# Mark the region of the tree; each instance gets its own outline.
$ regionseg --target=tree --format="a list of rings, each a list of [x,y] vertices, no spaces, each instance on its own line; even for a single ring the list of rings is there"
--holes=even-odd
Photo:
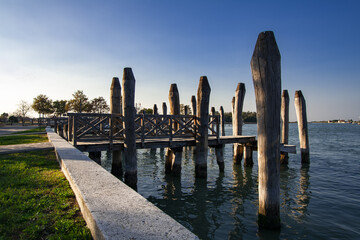
[[[185,115],[185,105],[188,109],[188,115],[192,115],[192,110],[189,105],[180,104],[180,113],[181,115]]]
[[[139,113],[140,114],[144,114],[142,113],[150,115],[153,114],[153,109],[151,108],[144,108],[140,110]]]
[[[53,102],[52,107],[53,110],[55,115],[57,116],[61,116],[63,114],[67,112],[67,101],[65,100],[57,100]]]
[[[9,116],[9,114],[4,112],[0,117],[1,122],[6,122]]]
[[[27,114],[31,108],[31,105],[25,101],[24,100],[20,100],[22,101],[18,104],[18,109],[16,111],[15,115],[19,117],[21,119],[22,123],[23,126],[24,124],[25,119],[27,115]]]
[[[84,94],[82,90],[77,90],[76,92],[72,94],[73,98],[74,99],[69,100],[67,105],[68,109],[68,110],[72,110],[72,111],[81,113],[82,112],[91,112],[92,108],[92,106],[90,102],[88,101],[88,97]]]
[[[108,113],[110,110],[109,106],[108,106],[106,101],[103,97],[99,96],[101,97],[95,98],[91,101],[92,108],[92,112],[95,113]]]
[[[42,94],[41,94],[34,98],[33,101],[32,108],[37,112],[44,115],[53,113],[52,104],[52,100],[47,97],[46,95]]]

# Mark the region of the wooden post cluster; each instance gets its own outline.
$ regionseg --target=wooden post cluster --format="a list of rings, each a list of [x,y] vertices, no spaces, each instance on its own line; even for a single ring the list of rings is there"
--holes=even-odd
[[[305,100],[301,91],[300,90],[295,92],[295,105],[297,118],[298,126],[299,136],[301,155],[301,163],[306,164],[310,163],[310,154],[309,147],[308,130],[307,119],[306,108],[306,104]]]
[[[273,32],[267,31],[259,34],[251,61],[251,67],[256,99],[258,135],[258,161],[259,201],[258,224],[259,228],[276,229],[280,229],[280,117],[281,95],[281,78],[280,55]]]
[[[233,134],[234,136],[238,136],[242,135],[242,127],[243,123],[242,118],[242,112],[244,99],[246,90],[245,88],[245,84],[243,83],[238,83],[237,88],[235,94],[233,120]],[[237,164],[241,164],[241,162],[243,155],[243,146],[239,144],[234,144],[234,163]]]
[[[165,173],[171,173],[174,175],[180,175],[181,172],[182,148],[168,148],[167,151],[166,155],[165,168]],[[171,84],[169,92],[169,96],[170,112],[171,115],[180,115],[180,101],[178,89],[176,84]],[[172,128],[174,132],[175,131],[178,130],[178,124],[174,123]]]
[[[288,144],[289,128],[289,95],[287,90],[283,90],[281,100],[281,143],[284,144]],[[280,158],[280,164],[284,164],[284,165],[288,164],[288,158],[289,160],[288,153],[281,153]]]
[[[112,83],[110,89],[110,113],[113,114],[121,114],[122,111],[121,106],[121,88],[119,79],[116,77],[112,78]],[[122,166],[122,152],[117,150],[112,152],[112,167],[111,171],[114,175],[118,176],[122,176],[123,169]],[[110,126],[113,130],[113,125],[116,120],[119,120],[114,117],[113,117],[110,122]]]
[[[124,147],[125,169],[125,183],[130,186],[137,186],[137,165],[136,146],[135,123],[135,116],[136,112],[135,105],[135,79],[131,68],[124,68],[122,84],[123,96],[122,100],[124,120],[123,122],[125,139],[124,140]]]
[[[201,76],[199,84],[197,94],[197,111],[198,125],[197,129],[198,129],[196,140],[196,151],[195,172],[195,176],[201,178],[207,178],[207,167],[208,145],[208,138],[209,116],[209,102],[211,89],[206,76]]]

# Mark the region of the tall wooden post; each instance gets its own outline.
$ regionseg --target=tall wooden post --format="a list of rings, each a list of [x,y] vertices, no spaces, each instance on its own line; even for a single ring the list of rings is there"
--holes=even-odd
[[[189,109],[187,105],[185,105],[184,108],[184,115],[188,115]]]
[[[182,148],[173,148],[167,150],[167,156],[165,166],[165,173],[169,173],[170,172],[175,175],[179,175],[181,172],[181,162],[182,154],[178,154],[182,152]],[[178,89],[176,84],[171,84],[169,92],[169,96],[170,112],[171,115],[180,115],[180,101]],[[173,127],[174,131],[178,130],[178,124],[174,122]]]
[[[216,129],[215,125],[216,126],[215,122],[216,121],[212,122],[210,127],[214,132]],[[214,117],[215,117],[215,108],[213,107],[211,107],[211,116]]]
[[[123,96],[122,100],[123,106],[123,111],[124,119],[123,123],[124,129],[124,147],[125,169],[125,183],[130,186],[137,186],[137,165],[136,146],[135,123],[135,116],[136,112],[135,105],[135,79],[131,68],[124,68],[122,84]]]
[[[301,91],[300,90],[295,92],[295,104],[297,119],[298,124],[299,136],[301,155],[301,162],[305,164],[310,163],[310,156],[309,145],[308,132],[307,117],[306,108],[306,104],[305,100]]]
[[[280,229],[280,117],[281,95],[281,77],[280,54],[273,32],[267,31],[259,34],[251,61],[252,74],[255,92],[257,113],[258,141],[258,171],[259,205],[258,222],[259,228],[276,229]]]
[[[198,122],[196,145],[196,153],[195,172],[195,176],[201,178],[207,178],[207,167],[208,145],[208,134],[209,120],[208,122],[209,116],[209,102],[211,89],[206,76],[201,76],[199,84],[197,94],[197,116],[199,123]]]
[[[242,135],[242,127],[243,123],[242,118],[242,112],[244,99],[246,90],[245,88],[245,84],[243,83],[238,83],[237,88],[235,94],[234,108],[233,121],[233,132],[234,136],[238,136]],[[243,155],[243,146],[235,143],[234,146],[234,164],[241,164],[241,162]]]
[[[288,92],[287,90],[283,90],[281,100],[281,143],[284,144],[288,144],[289,128],[289,97]],[[280,158],[280,164],[284,164],[284,165],[288,164],[288,158],[289,160],[288,153],[281,153]]]
[[[115,76],[112,80],[112,82],[110,90],[110,113],[113,114],[119,114],[122,112],[121,109],[121,88],[119,79]],[[111,171],[114,175],[119,176],[121,176],[123,171],[122,164],[122,156],[121,151],[116,150],[112,152],[112,167]],[[116,122],[117,118],[113,117],[111,119],[111,126],[109,127],[113,128],[114,122]]]
[[[220,120],[221,132],[221,136],[225,136],[225,120],[223,106],[220,106],[220,111],[219,109],[220,115]]]
[[[165,102],[162,103],[163,115],[167,115],[167,106]]]
[[[195,115],[196,117],[197,113],[196,110],[197,112],[196,105],[196,97],[193,95],[192,94],[191,101],[192,107],[192,111],[193,115]]]
[[[156,115],[158,114],[158,109],[156,104],[154,104],[153,109],[153,114]]]

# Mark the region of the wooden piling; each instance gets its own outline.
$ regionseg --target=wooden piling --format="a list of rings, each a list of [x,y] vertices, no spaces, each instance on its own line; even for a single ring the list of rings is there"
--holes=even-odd
[[[165,102],[163,102],[162,105],[163,115],[167,115],[167,106]]]
[[[169,92],[169,96],[170,114],[173,115],[180,115],[180,101],[178,89],[176,84],[171,84]],[[181,158],[176,159],[176,155],[177,157],[179,155],[176,153],[180,151],[170,151],[174,154],[169,154],[165,164],[165,173],[169,172],[169,165],[171,170],[171,172],[175,175],[179,175],[181,172]],[[178,124],[174,123],[172,127],[173,131],[179,130],[178,129]],[[169,152],[169,150],[166,151]]]
[[[195,172],[195,176],[199,178],[207,178],[207,167],[208,145],[208,134],[209,120],[208,122],[209,116],[209,105],[210,95],[211,89],[206,76],[201,76],[199,84],[197,94],[197,111],[198,125],[197,129],[198,129],[196,141],[196,151]]]
[[[215,147],[215,151],[217,163],[219,167],[219,171],[222,172],[224,172],[224,145],[218,145],[216,146]]]
[[[158,109],[156,104],[154,104],[153,109],[153,114],[156,115],[158,114]]]
[[[298,126],[299,136],[301,155],[301,163],[306,164],[310,163],[310,155],[309,146],[308,131],[307,118],[306,107],[306,103],[302,93],[299,89],[298,91],[295,92],[295,105],[297,118]]]
[[[289,128],[289,97],[288,92],[287,90],[283,90],[281,100],[281,143],[284,144],[288,144]],[[288,153],[281,153],[280,156],[280,164],[286,165],[288,162],[289,156],[288,158]]]
[[[220,111],[219,109],[220,115],[220,122],[221,132],[221,136],[225,136],[225,120],[223,106],[220,106]]]
[[[244,166],[247,167],[252,167],[254,163],[253,160],[253,150],[251,146],[245,145],[244,148]]]
[[[234,136],[238,136],[242,135],[242,127],[243,123],[242,118],[242,112],[244,99],[246,90],[245,88],[245,84],[243,83],[238,83],[237,88],[235,94],[234,108],[233,121],[233,132]],[[239,144],[234,144],[234,152],[233,156],[234,164],[241,164],[241,162],[243,155],[243,146]]]
[[[192,114],[196,116],[197,114],[197,113],[196,110],[197,112],[196,105],[196,98],[193,94],[191,98],[192,110]]]
[[[113,77],[112,82],[110,89],[110,113],[113,114],[119,114],[122,112],[121,105],[121,87],[119,79],[117,77]],[[123,169],[122,166],[122,155],[120,151],[117,150],[112,152],[112,166],[111,173],[117,176],[122,176]],[[113,123],[116,119],[115,117],[110,120],[111,129],[112,127],[113,129]]]
[[[252,74],[255,92],[257,113],[258,141],[258,175],[259,201],[258,224],[259,228],[276,229],[280,229],[280,117],[281,95],[281,76],[280,55],[273,32],[267,31],[259,34],[251,61]]]
[[[214,117],[215,117],[215,107],[211,107],[211,116]],[[211,124],[211,128],[214,132],[216,129],[215,125],[216,127],[216,122],[215,121]]]
[[[125,169],[125,183],[130,186],[137,186],[137,165],[136,146],[135,123],[135,116],[136,112],[135,105],[135,79],[131,68],[124,68],[122,84],[123,96],[122,100],[123,106],[123,111],[124,119],[123,123],[124,129],[124,147]]]

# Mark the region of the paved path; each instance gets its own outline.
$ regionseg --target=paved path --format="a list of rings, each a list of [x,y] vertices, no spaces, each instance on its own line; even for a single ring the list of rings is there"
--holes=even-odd
[[[0,127],[0,135],[7,135],[21,131],[26,131],[24,130],[32,129],[37,127],[39,126],[33,125],[31,126],[10,126]]]
[[[44,142],[40,143],[22,144],[8,145],[4,145],[0,146],[0,154],[7,154],[12,153],[25,152],[37,150],[49,150],[54,149],[53,145],[49,142]]]

